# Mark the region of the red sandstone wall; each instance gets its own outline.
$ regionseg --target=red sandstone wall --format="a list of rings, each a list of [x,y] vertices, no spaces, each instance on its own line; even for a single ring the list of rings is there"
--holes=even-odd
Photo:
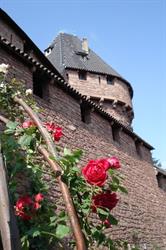
[[[79,80],[78,76],[78,72],[75,70],[65,70],[68,74],[69,79],[69,83],[74,87],[75,87],[82,93],[88,96],[96,96],[111,99],[118,100],[123,102],[132,107],[131,96],[130,98],[129,90],[126,84],[125,84],[121,81],[117,79],[115,79],[114,84],[107,84],[107,80],[105,75],[89,73],[88,71],[87,76],[87,80]],[[100,78],[100,83],[99,80],[99,76]]]
[[[103,109],[115,117],[119,120],[124,124],[128,126],[132,122],[133,116],[130,116],[128,111],[126,110],[125,109],[125,105],[131,108],[132,110],[132,103],[128,88],[126,84],[121,81],[117,79],[114,80],[113,84],[107,84],[107,79],[105,75],[98,74],[94,74],[89,72],[87,72],[87,79],[85,80],[80,80],[78,76],[78,71],[76,70],[71,70],[67,69],[66,71],[68,75],[68,80],[71,86],[75,87],[74,88],[78,89],[78,91],[84,95],[94,98],[95,97],[99,99],[103,99],[102,104]],[[117,104],[116,103],[116,108],[112,101],[116,101],[114,102],[120,101],[121,105]],[[99,78],[100,76],[100,80],[99,82]]]
[[[58,124],[63,127],[65,136],[62,138],[61,145],[65,145],[72,148],[82,148],[84,151],[84,155],[80,165],[84,165],[90,159],[107,156],[109,154],[118,156],[122,164],[122,170],[121,170],[125,177],[125,184],[129,192],[129,195],[121,195],[120,202],[114,212],[120,221],[119,226],[106,230],[115,238],[127,239],[130,243],[134,232],[138,235],[140,243],[147,243],[147,250],[152,249],[152,243],[156,244],[162,248],[160,249],[166,249],[166,193],[158,188],[154,170],[151,164],[151,156],[149,150],[142,146],[143,155],[143,159],[140,159],[136,152],[134,141],[130,136],[121,131],[120,136],[121,140],[120,144],[113,141],[109,122],[101,117],[98,113],[93,112],[91,116],[91,123],[88,125],[81,121],[80,110],[80,106],[78,102],[60,89],[50,84],[50,103],[38,98],[37,97],[39,104],[46,110],[40,115],[43,120],[53,120]],[[16,76],[25,80],[27,80],[28,85],[32,87],[32,78],[30,69],[9,54],[4,51],[0,50],[0,62],[11,64],[16,68]],[[56,197],[56,192],[52,193],[52,197]]]
[[[112,229],[111,232],[108,230],[114,238],[122,238],[132,242],[133,233],[137,233],[140,243],[147,243],[147,249],[152,249],[152,243],[161,247],[161,249],[165,249],[166,245],[165,239],[166,241],[166,219],[165,215],[166,211],[166,193],[158,188],[155,172],[150,162],[150,156],[147,149],[143,148],[144,156],[144,160],[140,160],[137,156],[134,143],[132,138],[122,132],[121,133],[121,144],[117,144],[113,142],[109,124],[108,121],[104,120],[96,113],[92,113],[92,121],[90,125],[85,124],[80,121],[80,112],[78,103],[59,89],[55,90],[53,86],[51,86],[51,90],[52,96],[49,104],[45,102],[39,102],[45,109],[45,113],[40,117],[46,120],[53,120],[63,127],[65,135],[62,141],[62,145],[70,145],[71,148],[82,148],[84,151],[84,156],[81,165],[84,165],[89,159],[106,156],[109,154],[118,156],[122,163],[122,170],[121,170],[125,177],[125,184],[129,192],[129,195],[121,195],[121,199],[118,207],[114,211],[115,214],[120,220],[119,226]],[[71,125],[75,127],[75,132],[70,129]]]
[[[0,17],[0,35],[4,37],[11,43],[20,49],[23,50],[23,42],[22,40],[14,30]]]

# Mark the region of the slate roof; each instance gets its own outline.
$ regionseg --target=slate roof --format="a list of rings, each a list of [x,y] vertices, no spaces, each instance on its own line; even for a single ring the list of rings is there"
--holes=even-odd
[[[85,53],[82,49],[82,41],[77,36],[69,34],[64,33],[60,33],[55,39],[53,42],[45,51],[47,51],[51,48],[51,52],[47,57],[59,72],[63,75],[66,68],[70,69],[76,69],[83,70],[96,73],[109,75],[114,76],[124,81],[128,86],[130,90],[131,96],[133,95],[133,90],[129,82],[127,81],[109,65],[92,50],[89,47],[89,52],[87,56],[81,56]]]

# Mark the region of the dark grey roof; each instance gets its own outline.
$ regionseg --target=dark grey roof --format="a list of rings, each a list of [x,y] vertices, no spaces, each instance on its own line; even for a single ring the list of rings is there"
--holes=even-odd
[[[131,86],[129,82],[128,82],[110,66],[99,57],[93,50],[89,49],[89,51],[88,55],[85,55],[85,53],[82,49],[82,41],[76,36],[69,34],[64,33],[60,33],[55,39],[51,45],[46,49],[46,51],[51,50],[51,52],[47,57],[56,68],[63,75],[65,67],[66,68],[68,68],[84,70],[97,73],[111,75],[121,79],[122,80],[128,85],[130,90],[131,96],[133,95],[133,91]]]

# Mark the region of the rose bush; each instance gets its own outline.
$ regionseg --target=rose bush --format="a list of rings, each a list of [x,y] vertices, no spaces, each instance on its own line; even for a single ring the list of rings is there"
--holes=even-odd
[[[22,249],[27,250],[29,249],[42,250],[50,249],[51,244],[60,244],[58,248],[62,247],[62,239],[67,236],[71,235],[67,220],[68,220],[66,212],[57,210],[56,204],[50,202],[48,193],[50,188],[47,184],[48,174],[51,179],[51,183],[54,183],[56,177],[48,167],[46,163],[39,153],[38,150],[39,145],[45,145],[36,125],[32,120],[24,120],[24,116],[17,103],[13,102],[13,98],[18,95],[25,99],[28,105],[34,110],[38,112],[39,110],[29,90],[27,91],[21,82],[14,79],[10,82],[5,82],[6,67],[2,67],[3,72],[0,78],[0,107],[9,119],[16,120],[18,122],[11,122],[7,123],[5,132],[1,135],[1,140],[9,177],[9,187],[15,208],[16,215],[17,215],[22,245]],[[58,147],[57,158],[50,156],[61,167],[62,171],[61,180],[66,183],[70,191],[85,240],[87,249],[98,249],[99,245],[113,250],[118,249],[117,243],[113,241],[105,234],[104,229],[113,225],[117,225],[118,221],[112,216],[112,209],[117,205],[118,201],[117,195],[115,192],[119,191],[126,192],[125,188],[120,183],[121,177],[117,170],[120,168],[120,162],[115,156],[95,160],[91,160],[80,170],[77,166],[82,154],[81,150],[72,151]],[[24,194],[23,196],[18,198],[17,187],[19,184],[17,181],[17,174],[25,175],[29,180],[30,184],[27,191],[28,195]],[[51,134],[54,141],[57,143],[63,135],[62,128],[57,125],[53,121],[44,123],[44,125]],[[91,220],[95,212],[99,220]],[[71,240],[70,244],[73,250],[76,244]],[[45,174],[47,177],[45,181]]]

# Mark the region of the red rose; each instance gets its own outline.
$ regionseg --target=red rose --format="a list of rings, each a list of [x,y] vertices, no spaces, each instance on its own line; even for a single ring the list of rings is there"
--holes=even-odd
[[[50,133],[51,132],[53,137],[55,141],[59,141],[62,136],[63,136],[62,129],[61,127],[58,127],[54,124],[56,123],[50,122],[46,123],[44,125],[47,129]]]
[[[16,211],[16,215],[23,219],[24,220],[28,220],[32,219],[32,216],[31,216],[26,213],[22,211]]]
[[[102,223],[104,224],[106,228],[110,228],[111,226],[111,224],[108,219],[105,219]]]
[[[52,122],[46,122],[48,123],[44,123],[44,125],[47,129],[49,132],[53,132],[54,131],[56,127],[54,123]]]
[[[30,196],[27,195],[19,198],[16,203],[15,210],[16,215],[23,219],[24,220],[31,220],[34,215],[35,211],[39,209],[42,206],[38,203],[44,199],[44,196],[40,193],[38,193],[34,198],[35,201],[32,200]]]
[[[31,198],[31,196],[30,198],[27,194],[26,196],[20,197],[16,203],[16,208],[21,209],[22,209],[26,206],[28,206],[32,204],[33,202]]]
[[[110,169],[108,168],[117,169],[121,167],[120,164],[120,163],[118,159],[119,158],[113,157],[105,159],[108,163],[109,165],[106,170]]]
[[[29,220],[33,217],[27,213],[24,212],[24,209],[27,208],[31,208],[31,207],[33,203],[33,202],[30,196],[26,195],[26,196],[21,197],[17,200],[15,208],[16,215],[23,219],[24,220]]]
[[[34,122],[29,120],[25,121],[24,121],[22,125],[22,128],[27,129],[25,128],[35,127],[36,126]]]
[[[38,202],[42,201],[44,199],[44,195],[40,193],[39,192],[36,196],[35,194],[35,201]]]
[[[105,208],[109,208],[107,209],[112,210],[116,205],[119,199],[117,197],[116,193],[112,193],[109,191],[107,191],[96,195],[92,197],[92,211],[95,212],[96,212],[98,207]]]
[[[105,169],[105,165],[103,161],[104,160],[91,160],[86,166],[82,168],[82,173],[84,176],[87,182],[93,185],[99,186],[103,186],[104,185],[107,178],[107,174]]]
[[[62,129],[61,127],[56,127],[56,129],[54,129],[53,136],[53,137],[55,141],[59,141],[62,136],[63,136]]]
[[[37,210],[42,206],[37,202],[36,201],[33,205],[33,207],[36,211]]]

